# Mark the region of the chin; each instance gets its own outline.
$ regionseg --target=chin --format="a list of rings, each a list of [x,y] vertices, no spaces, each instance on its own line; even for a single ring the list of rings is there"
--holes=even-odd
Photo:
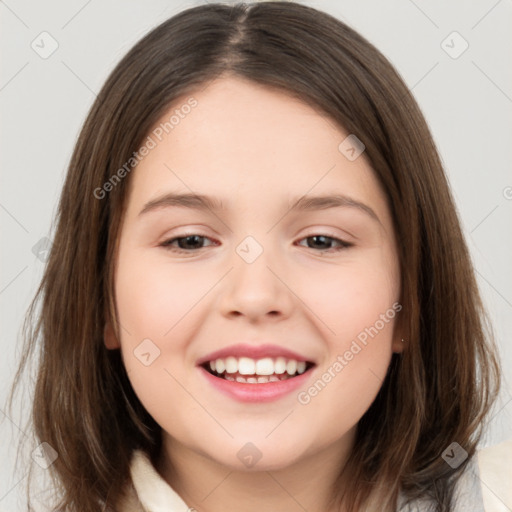
[[[273,443],[268,441],[266,442],[257,442],[245,441],[241,443],[231,441],[229,445],[220,453],[212,453],[211,451],[203,454],[207,457],[232,471],[243,472],[278,471],[286,468],[297,462],[301,457],[301,453],[297,451],[297,447],[298,443],[294,443],[294,447],[284,448],[279,446],[280,442]]]

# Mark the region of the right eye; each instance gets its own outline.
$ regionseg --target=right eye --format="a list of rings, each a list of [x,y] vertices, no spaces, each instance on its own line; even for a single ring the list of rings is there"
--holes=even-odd
[[[180,253],[186,253],[197,252],[198,249],[202,249],[204,247],[201,247],[204,240],[212,240],[208,238],[208,237],[196,234],[187,234],[187,235],[176,237],[166,240],[159,245],[170,251]]]

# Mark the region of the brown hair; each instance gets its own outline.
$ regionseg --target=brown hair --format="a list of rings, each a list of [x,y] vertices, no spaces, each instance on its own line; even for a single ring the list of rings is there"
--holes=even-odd
[[[60,199],[52,250],[39,288],[26,317],[24,351],[12,390],[37,346],[39,359],[32,416],[36,438],[51,444],[59,456],[50,468],[57,484],[61,509],[83,512],[113,510],[129,478],[129,459],[135,447],[146,451],[154,459],[161,446],[161,428],[145,410],[132,389],[118,350],[107,350],[103,343],[104,325],[109,318],[118,332],[113,288],[113,265],[130,176],[121,179],[105,198],[99,199],[93,194],[123,166],[175,99],[228,72],[287,92],[323,111],[346,132],[355,134],[366,146],[365,153],[387,195],[397,236],[401,273],[401,311],[398,321],[407,345],[402,354],[394,354],[387,376],[378,396],[358,424],[357,440],[347,464],[348,487],[333,490],[333,506],[342,501],[350,512],[378,501],[380,511],[394,511],[399,491],[412,499],[420,496],[432,498],[437,510],[449,510],[456,478],[465,464],[454,472],[440,455],[455,440],[473,457],[489,409],[499,388],[499,370],[492,333],[485,316],[470,259],[449,187],[429,129],[412,95],[390,63],[374,46],[339,20],[313,8],[287,1],[232,5],[210,4],[185,10],[158,26],[133,47],[112,72],[92,106],[77,142]],[[38,302],[42,307],[34,322]]]

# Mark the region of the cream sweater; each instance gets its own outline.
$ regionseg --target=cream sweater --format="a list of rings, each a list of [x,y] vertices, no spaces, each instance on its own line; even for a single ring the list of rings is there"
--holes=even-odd
[[[512,440],[479,451],[476,457],[466,468],[457,486],[455,507],[453,512],[512,512]],[[133,454],[130,468],[133,485],[127,489],[127,493],[120,507],[118,512],[195,512],[194,508],[188,506],[182,499],[160,475],[152,465],[147,455],[140,450],[136,450]],[[429,510],[428,504],[419,501],[398,509],[402,512],[425,512]]]

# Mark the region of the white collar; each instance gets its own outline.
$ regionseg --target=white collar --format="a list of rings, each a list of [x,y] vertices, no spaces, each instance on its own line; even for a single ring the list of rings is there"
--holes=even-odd
[[[475,511],[489,510],[490,511],[509,510],[512,503],[512,491],[509,484],[512,474],[512,467],[510,463],[512,456],[512,440],[498,445],[482,449],[468,467],[463,478],[458,483],[459,492],[462,491],[461,502],[454,510]],[[134,450],[130,465],[131,478],[136,492],[136,496],[132,496],[120,510],[130,512],[140,510],[139,500],[145,512],[190,512],[195,510],[187,505],[171,486],[161,477],[152,464],[147,454],[140,450]],[[487,484],[481,486],[479,480]],[[509,508],[504,507],[505,502]]]
[[[133,453],[130,466],[131,477],[139,500],[146,512],[190,512],[191,509],[155,469],[146,453],[141,450],[135,450]]]

